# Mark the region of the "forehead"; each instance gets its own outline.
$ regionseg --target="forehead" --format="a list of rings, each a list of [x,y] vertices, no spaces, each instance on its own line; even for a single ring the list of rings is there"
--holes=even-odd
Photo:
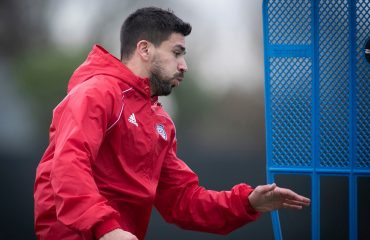
[[[182,34],[178,33],[172,33],[167,40],[163,41],[160,46],[161,47],[166,47],[173,48],[173,47],[177,46],[185,48],[185,38]]]

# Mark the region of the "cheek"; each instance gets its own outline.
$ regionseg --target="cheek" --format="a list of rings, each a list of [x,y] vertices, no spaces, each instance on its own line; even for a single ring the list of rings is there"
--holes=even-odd
[[[178,60],[174,55],[173,53],[166,53],[168,54],[164,54],[161,59],[161,63],[166,65],[167,66],[172,66],[172,67],[176,65]]]
[[[161,70],[162,75],[168,77],[172,77],[177,71],[178,66],[178,62],[176,58],[171,54],[163,54],[163,55],[156,57],[154,62],[158,67],[159,65]]]
[[[162,65],[164,70],[167,76],[168,75],[174,75],[172,74],[176,73],[177,69],[177,62],[175,60],[169,59],[167,60],[169,61],[164,61]]]

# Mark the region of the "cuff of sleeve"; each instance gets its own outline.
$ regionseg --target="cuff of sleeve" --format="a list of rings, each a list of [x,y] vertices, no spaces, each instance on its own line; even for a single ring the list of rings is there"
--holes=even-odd
[[[100,239],[101,237],[107,233],[116,229],[121,228],[120,224],[118,222],[115,218],[111,218],[104,221],[97,223],[94,228],[94,234],[96,238],[96,239]]]
[[[261,213],[255,210],[251,204],[249,200],[249,196],[248,194],[246,208],[247,212],[251,214],[252,215],[254,215],[259,216]]]
[[[255,221],[261,214],[261,213],[255,210],[251,204],[249,200],[249,196],[254,190],[255,189],[248,185],[247,186],[244,197],[245,199],[244,203],[245,202],[246,203],[245,206],[246,211],[250,217],[252,217]]]

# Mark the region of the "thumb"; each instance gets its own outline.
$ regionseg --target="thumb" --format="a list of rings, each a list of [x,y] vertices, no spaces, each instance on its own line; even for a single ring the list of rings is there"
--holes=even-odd
[[[262,186],[261,187],[261,193],[263,193],[263,194],[274,190],[276,188],[276,184],[274,183],[270,184]]]

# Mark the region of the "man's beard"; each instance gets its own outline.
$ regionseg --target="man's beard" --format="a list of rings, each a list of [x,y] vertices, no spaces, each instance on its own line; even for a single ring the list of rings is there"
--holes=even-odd
[[[162,74],[162,68],[158,66],[154,65],[151,71],[151,75],[149,77],[151,90],[152,92],[152,96],[166,96],[170,94],[172,90],[172,87],[171,82],[172,78],[165,78]]]
[[[172,90],[173,86],[174,88],[176,86],[171,83],[171,81],[177,78],[183,78],[184,73],[177,73],[175,74],[171,77],[167,77],[163,75],[164,70],[163,69],[159,60],[155,59],[154,59],[152,63],[152,66],[149,78],[150,82],[151,92],[152,90],[152,96],[166,96],[170,94]]]

